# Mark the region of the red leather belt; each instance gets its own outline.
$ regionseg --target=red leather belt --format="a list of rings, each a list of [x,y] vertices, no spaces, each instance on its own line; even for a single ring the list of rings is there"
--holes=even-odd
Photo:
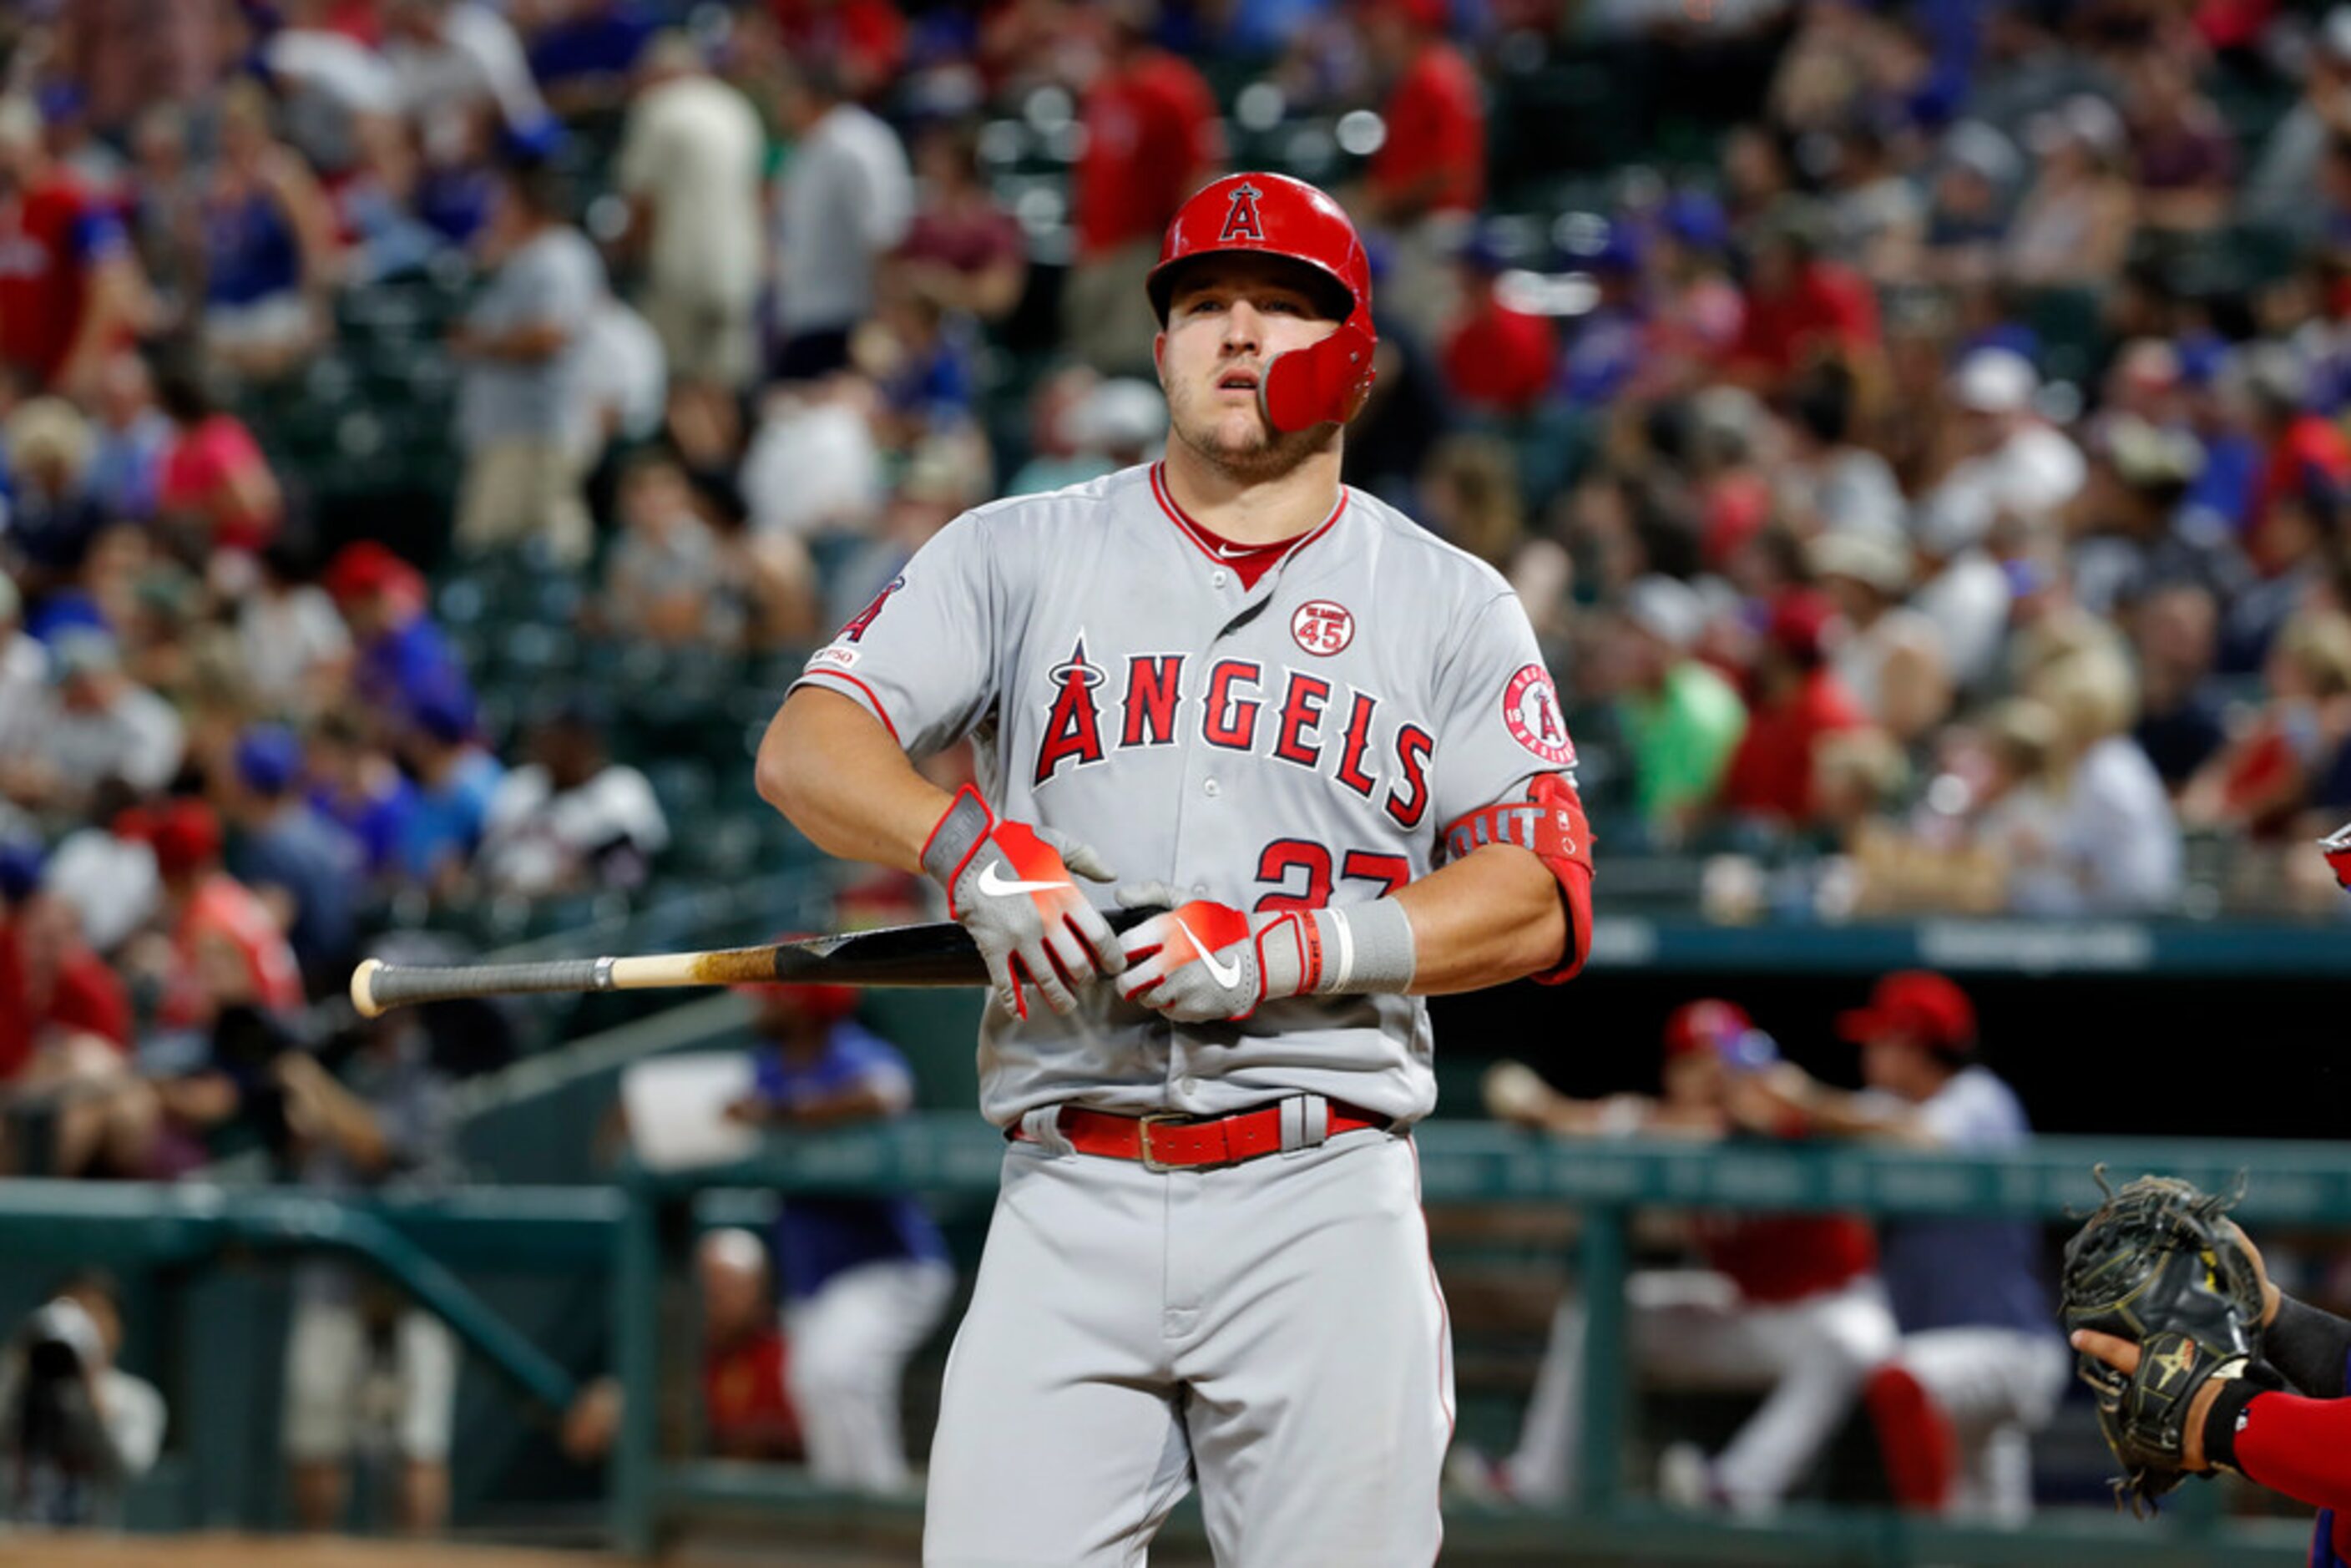
[[[1217,1117],[1197,1118],[1168,1113],[1134,1116],[1065,1104],[1058,1113],[1056,1125],[1076,1153],[1135,1161],[1153,1170],[1192,1169],[1233,1165],[1282,1150],[1282,1107],[1278,1103]],[[1391,1124],[1391,1120],[1337,1100],[1327,1100],[1327,1135]],[[1018,1141],[1036,1141],[1016,1124],[1008,1134]]]

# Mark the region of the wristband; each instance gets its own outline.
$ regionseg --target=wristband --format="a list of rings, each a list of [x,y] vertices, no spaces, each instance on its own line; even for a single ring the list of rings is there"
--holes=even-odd
[[[1311,977],[1302,988],[1304,994],[1327,995],[1405,992],[1413,978],[1417,956],[1408,914],[1390,897],[1340,908],[1329,907],[1310,912],[1302,925],[1311,928],[1311,936],[1301,936],[1301,946],[1310,951],[1319,949],[1319,965],[1307,965]]]

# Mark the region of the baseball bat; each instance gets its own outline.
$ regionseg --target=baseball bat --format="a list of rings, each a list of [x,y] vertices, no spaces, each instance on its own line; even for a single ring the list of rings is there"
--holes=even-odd
[[[967,931],[953,921],[879,928],[765,946],[697,952],[473,965],[416,966],[364,959],[353,972],[349,994],[360,1015],[371,1019],[398,1006],[508,994],[587,992],[761,983],[824,983],[897,988],[978,986],[987,983],[986,965]],[[1154,909],[1104,910],[1113,930],[1123,933],[1161,911]]]

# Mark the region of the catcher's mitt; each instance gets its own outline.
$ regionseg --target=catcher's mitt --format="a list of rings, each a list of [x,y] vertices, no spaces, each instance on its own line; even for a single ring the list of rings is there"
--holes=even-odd
[[[2101,1166],[2096,1174],[2107,1199],[2064,1247],[2062,1319],[2068,1334],[2086,1328],[2135,1342],[2142,1347],[2137,1372],[2127,1375],[2085,1354],[2076,1359],[2080,1375],[2096,1392],[2101,1430],[2126,1473],[2115,1481],[2118,1506],[2126,1500],[2135,1512],[2180,1482],[2186,1415],[2197,1390],[2212,1378],[2241,1376],[2257,1350],[2263,1302],[2256,1267],[2223,1216],[2229,1202],[2175,1178],[2144,1176],[2117,1190],[2108,1187]]]

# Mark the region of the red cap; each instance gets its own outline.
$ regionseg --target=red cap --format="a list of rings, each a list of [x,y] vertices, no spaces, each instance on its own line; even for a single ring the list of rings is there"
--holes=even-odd
[[[1817,664],[1824,653],[1826,631],[1836,612],[1834,602],[1815,589],[1792,589],[1781,594],[1772,606],[1769,632],[1771,642],[1791,657],[1805,664]]]
[[[1896,1033],[1914,1037],[1938,1052],[1956,1055],[1970,1052],[1976,1043],[1977,1026],[1974,1008],[1964,991],[1947,977],[1928,971],[1907,970],[1882,976],[1865,1008],[1842,1013],[1838,1020],[1839,1033],[1856,1044]]]
[[[346,545],[333,559],[323,574],[323,585],[338,602],[381,591],[398,591],[421,597],[422,580],[415,569],[380,541],[361,538]]]
[[[222,848],[222,831],[217,816],[204,800],[175,796],[136,812],[124,812],[114,825],[117,835],[146,842],[152,847],[159,874],[168,879],[189,873],[217,860]]]
[[[1668,1059],[1706,1051],[1719,1051],[1745,1034],[1752,1027],[1749,1015],[1739,1006],[1718,998],[1703,998],[1678,1007],[1666,1020],[1663,1040],[1665,1052]]]

